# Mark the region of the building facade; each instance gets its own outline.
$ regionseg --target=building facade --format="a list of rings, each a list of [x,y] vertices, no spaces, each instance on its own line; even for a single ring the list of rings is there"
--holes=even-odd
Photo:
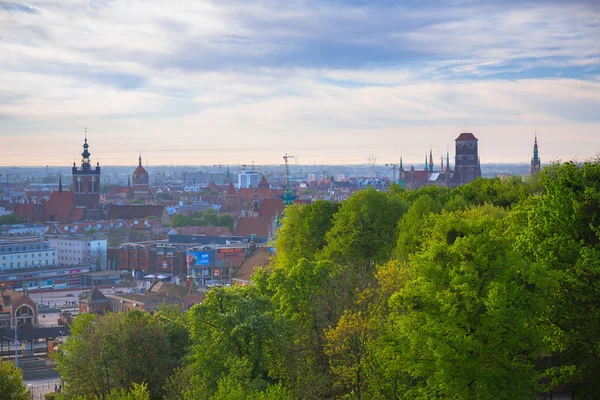
[[[88,266],[98,270],[102,270],[106,269],[107,261],[107,240],[102,238],[84,237],[54,237],[49,239],[51,246],[57,249],[58,257],[57,261],[59,266]]]
[[[258,172],[250,171],[244,171],[238,175],[238,184],[239,188],[257,188],[259,184],[261,176]]]
[[[43,268],[57,265],[57,249],[47,241],[41,242],[36,242],[0,243],[0,266],[2,271],[19,270],[33,268]]]
[[[101,219],[100,206],[100,162],[96,163],[96,167],[92,168],[90,161],[90,156],[92,155],[89,151],[89,146],[86,137],[83,143],[83,153],[81,153],[81,167],[77,168],[74,162],[72,171],[73,175],[73,205],[76,207],[84,207],[86,210],[86,219]]]
[[[455,167],[454,178],[456,185],[460,185],[468,183],[482,176],[481,175],[480,162],[478,152],[478,139],[471,133],[461,133],[457,139],[455,139]]]

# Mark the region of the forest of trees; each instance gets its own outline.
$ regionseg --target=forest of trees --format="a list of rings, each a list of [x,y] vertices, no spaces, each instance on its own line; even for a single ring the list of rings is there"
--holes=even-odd
[[[580,164],[570,163],[548,165],[536,179],[481,179],[455,189],[429,187],[409,192],[395,186],[385,193],[371,189],[358,192],[342,203],[317,202],[288,208],[276,237],[276,254],[269,268],[257,270],[250,286],[211,289],[203,302],[186,313],[166,308],[151,316],[141,313],[78,316],[56,362],[66,384],[63,399],[122,398],[188,399],[532,399],[562,384],[577,399],[595,399],[600,391],[600,164],[596,160]],[[146,393],[131,398],[133,391]]]
[[[171,227],[175,228],[187,226],[217,226],[226,228],[233,232],[234,226],[234,219],[232,215],[226,213],[219,215],[215,209],[210,208],[203,211],[198,211],[189,215],[181,214],[176,214],[172,216]]]

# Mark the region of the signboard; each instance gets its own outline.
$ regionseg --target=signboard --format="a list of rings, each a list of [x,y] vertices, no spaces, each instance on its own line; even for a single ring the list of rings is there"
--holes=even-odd
[[[214,273],[213,271],[214,276],[220,276],[220,269],[214,269]]]
[[[168,261],[163,261],[162,263],[162,267],[165,268],[167,268],[168,267],[167,262]]]
[[[237,247],[233,248],[220,248],[219,247],[218,252],[222,254],[225,253],[241,253],[245,252],[246,249],[241,247]]]
[[[186,254],[186,258],[188,267],[197,266],[210,266],[210,252],[188,251]]]

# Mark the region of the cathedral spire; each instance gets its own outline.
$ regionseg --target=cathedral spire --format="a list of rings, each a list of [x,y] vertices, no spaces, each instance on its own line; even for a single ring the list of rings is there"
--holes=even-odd
[[[446,168],[449,172],[450,170],[450,165],[449,156],[449,152],[447,149],[446,162]]]
[[[142,166],[142,162],[141,151],[139,153],[139,166]]]
[[[59,184],[58,191],[61,192],[62,192],[62,175],[63,174],[59,173]]]
[[[402,172],[404,171],[403,164],[403,160],[401,155],[400,160],[399,167],[399,171]]]
[[[432,150],[430,147],[429,158],[429,172],[433,172],[434,163],[433,161]]]
[[[541,167],[541,161],[539,157],[539,153],[537,139],[537,132],[534,139],[533,156],[531,160],[531,176],[535,175],[540,171]]]

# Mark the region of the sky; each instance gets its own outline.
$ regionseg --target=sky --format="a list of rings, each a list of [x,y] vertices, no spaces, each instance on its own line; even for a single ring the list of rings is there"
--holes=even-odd
[[[171,0],[41,0],[9,2],[0,0],[0,165],[67,165],[80,160],[86,126],[92,159],[103,165],[135,165],[140,151],[149,165],[280,164],[285,153],[298,157],[297,164],[360,164],[375,156],[377,163],[397,162],[402,155],[405,165],[420,165],[431,147],[436,161],[448,151],[453,158],[454,139],[462,132],[472,132],[478,138],[481,163],[529,163],[536,132],[542,161],[585,159],[600,154],[600,1],[458,0],[439,1],[343,0]]]

